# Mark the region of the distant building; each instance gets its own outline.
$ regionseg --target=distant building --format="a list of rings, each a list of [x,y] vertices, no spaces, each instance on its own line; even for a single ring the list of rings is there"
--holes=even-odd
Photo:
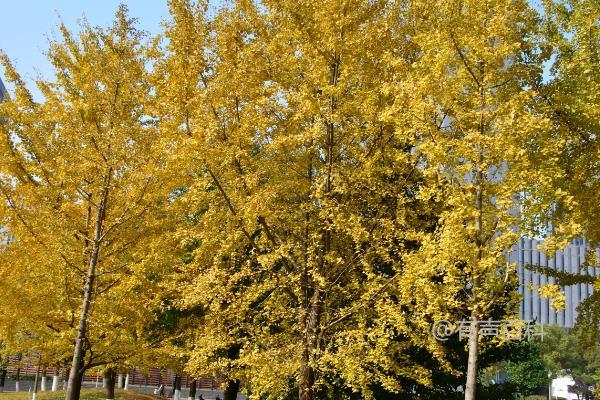
[[[1,101],[7,96],[7,92],[5,87],[1,79],[0,80],[0,101]]]
[[[545,266],[559,271],[594,276],[600,275],[600,270],[593,268],[579,269],[584,261],[586,251],[589,249],[589,241],[582,239],[574,239],[566,249],[558,251],[554,256],[550,258],[536,248],[543,242],[524,238],[516,246],[510,257],[510,261],[518,263],[519,292],[522,296],[520,311],[520,318],[524,320],[534,320],[545,325],[550,324],[569,328],[573,327],[577,318],[577,307],[593,293],[593,287],[589,284],[580,284],[564,287],[565,299],[565,309],[557,312],[550,307],[549,301],[538,294],[536,287],[548,283],[554,283],[554,279],[525,268],[526,265],[536,265]]]

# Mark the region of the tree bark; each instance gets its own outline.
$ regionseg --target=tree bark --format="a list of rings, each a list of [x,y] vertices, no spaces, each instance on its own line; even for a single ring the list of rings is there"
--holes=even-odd
[[[87,328],[87,322],[92,295],[100,249],[108,192],[112,171],[110,167],[105,177],[103,190],[97,210],[96,214],[95,229],[91,253],[86,281],[84,288],[82,308],[79,323],[72,364],[70,370],[66,396],[65,400],[79,400],[82,375],[84,371],[83,359],[85,351],[84,346],[86,340]]]
[[[77,374],[77,375],[74,382],[72,387],[71,384],[72,375],[70,372],[69,376],[69,380],[65,382],[67,382],[67,393],[68,395],[68,391],[71,386],[73,390],[76,394],[78,399],[82,385],[83,377],[83,373]]]
[[[106,381],[106,399],[109,400],[113,400],[115,397],[115,387],[116,373],[113,368],[108,368],[104,373],[103,379]]]
[[[195,379],[191,381],[189,390],[188,399],[189,400],[194,400],[195,398],[196,392],[197,382]]]
[[[300,388],[299,400],[314,400],[314,393],[313,389],[315,380],[315,375],[313,367],[309,365],[305,366],[301,378],[300,384]]]
[[[304,368],[301,376],[299,388],[299,400],[312,400],[316,397],[314,391],[315,377],[316,373],[314,367],[312,366],[313,356],[319,346],[318,340],[319,336],[318,331],[321,319],[322,307],[322,292],[320,288],[316,288],[311,300],[311,304],[310,313],[308,317],[308,322],[304,340]]]
[[[36,400],[38,388],[38,382],[40,371],[40,367],[39,364],[36,370],[34,381],[34,385],[33,389],[32,400]]]
[[[477,308],[478,292],[481,289],[479,277],[475,275],[472,281],[472,300],[474,308],[471,312],[470,323],[471,323],[468,341],[468,352],[467,377],[465,391],[465,400],[475,400],[476,396],[477,376],[478,352],[479,320],[481,313],[486,311]],[[477,247],[477,267],[479,267],[483,257],[484,233],[483,220],[483,204],[484,176],[483,167],[484,162],[481,143],[478,148],[478,159],[477,168],[475,172],[475,181],[476,189],[475,204],[477,212],[475,224],[476,229],[475,236],[475,243]],[[479,132],[483,136],[485,132],[485,126],[482,113],[479,123]],[[481,87],[481,103],[482,109],[485,105],[485,93]]]
[[[55,393],[58,389],[59,381],[60,378],[59,369],[57,368],[53,376],[51,391]]]
[[[229,380],[226,382],[226,386],[224,392],[224,400],[236,400],[240,385],[240,381],[237,379],[235,380]]]
[[[40,387],[40,391],[46,391],[47,389],[47,371],[45,366],[42,370],[41,383]]]
[[[20,355],[19,357],[19,364],[16,370],[15,381],[15,390],[16,392],[20,392]]]
[[[7,356],[6,355],[3,359],[0,355],[0,393],[4,392],[5,381],[7,373],[8,361],[9,361]]]
[[[471,328],[468,339],[468,353],[467,376],[465,394],[465,400],[475,400],[476,396],[477,373],[478,353],[478,321],[477,316],[473,314],[471,317]]]
[[[177,373],[174,378],[173,385],[173,397],[172,395],[173,400],[180,400],[181,386],[181,376]]]
[[[0,393],[2,393],[4,391],[5,381],[7,373],[7,371],[5,368],[1,368],[3,369],[0,372]]]
[[[308,320],[304,325],[306,329],[304,339],[303,370],[300,378],[299,395],[299,400],[311,400],[315,398],[314,388],[316,373],[313,363],[320,345],[321,332],[320,327],[323,308],[323,291],[319,283],[315,283],[314,290],[310,304],[310,310],[306,309]],[[325,196],[329,196],[333,188],[333,169],[335,157],[335,122],[331,120],[326,122],[326,169]],[[327,257],[331,251],[332,245],[332,235],[330,229],[323,229],[322,236],[323,248],[320,260],[320,274],[326,275],[328,264]],[[340,74],[341,62],[341,56],[336,52],[334,56],[334,61],[330,66],[330,79],[329,84],[332,88],[337,86]],[[337,98],[332,94],[329,98],[329,106],[332,117],[337,107]]]
[[[70,369],[67,369],[63,378],[63,390],[66,390],[67,386],[68,378],[70,374]]]

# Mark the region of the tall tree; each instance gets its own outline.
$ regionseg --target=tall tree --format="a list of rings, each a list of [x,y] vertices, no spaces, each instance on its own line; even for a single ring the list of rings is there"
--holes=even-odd
[[[551,197],[543,204],[552,208],[539,211],[540,216],[552,216],[553,240],[561,247],[575,235],[584,236],[594,244],[600,243],[599,205],[597,199],[600,188],[600,117],[600,101],[598,93],[600,88],[600,4],[592,0],[548,0],[544,3],[544,21],[543,44],[553,56],[549,63],[547,80],[539,84],[541,110],[545,112],[552,121],[554,130],[543,139],[560,143],[560,151],[552,160],[554,169],[547,179],[551,182],[554,190],[549,192]]]
[[[598,281],[591,269],[600,267],[598,248],[600,244],[600,211],[598,197],[600,190],[600,74],[600,4],[592,0],[543,0],[543,22],[540,39],[545,52],[552,56],[547,63],[546,79],[533,82],[538,94],[537,109],[552,121],[552,129],[535,140],[530,140],[528,150],[533,156],[538,169],[544,169],[545,178],[537,184],[537,197],[524,203],[525,215],[535,233],[545,237],[545,249],[549,254],[567,246],[574,237],[588,240],[589,248],[580,271],[558,271],[553,268],[535,267],[550,277],[557,283],[545,286],[542,291],[544,295],[561,299],[560,287],[581,284],[597,285]],[[597,329],[600,324],[600,295],[595,291],[580,304],[576,328],[580,334],[580,338],[588,342],[587,348],[592,349],[599,338]],[[555,143],[554,149],[546,144]]]
[[[143,239],[156,229],[148,216],[164,197],[161,192],[156,130],[145,106],[151,91],[147,78],[147,59],[141,33],[135,29],[125,7],[121,5],[111,28],[94,28],[84,23],[76,36],[61,24],[62,40],[51,44],[47,55],[55,70],[55,81],[37,79],[36,83],[44,97],[42,102],[36,102],[7,58],[2,56],[7,80],[15,86],[14,96],[0,105],[2,139],[0,147],[2,153],[0,190],[4,198],[5,227],[14,237],[16,259],[28,260],[31,269],[45,269],[64,280],[67,300],[78,317],[71,330],[74,347],[67,394],[67,400],[78,400],[83,371],[99,363],[105,351],[94,352],[94,339],[120,340],[110,327],[119,329],[126,320],[117,321],[120,312],[114,312],[115,300],[122,301],[122,311],[128,310],[132,291],[141,291],[143,278],[131,273],[144,254],[140,246]]]
[[[414,155],[415,131],[395,121],[390,112],[406,113],[395,93],[419,52],[411,43],[417,18],[405,5],[394,2],[334,1],[300,3],[287,1],[237,1],[208,18],[204,6],[181,0],[170,1],[172,15],[164,64],[158,66],[157,102],[161,117],[161,132],[174,138],[177,148],[170,170],[178,172],[182,195],[173,197],[182,217],[177,235],[180,251],[191,246],[190,259],[175,268],[191,277],[181,294],[184,307],[201,307],[217,322],[201,327],[188,369],[198,372],[204,367],[199,362],[208,362],[235,383],[238,378],[248,381],[255,396],[281,397],[294,389],[301,400],[315,399],[327,390],[325,375],[341,380],[351,389],[370,397],[371,385],[381,384],[391,391],[402,390],[395,376],[405,376],[427,384],[430,372],[409,358],[407,349],[415,346],[441,356],[441,347],[429,337],[429,324],[442,305],[427,307],[430,279],[404,275],[404,256],[416,250],[420,231],[433,230],[436,201],[418,199],[421,160]],[[415,299],[414,287],[423,294]]]
[[[548,175],[549,197],[535,207],[530,207],[530,214],[538,218],[532,218],[532,225],[550,225],[551,229],[545,231],[547,238],[547,250],[551,252],[566,246],[573,237],[585,238],[590,242],[585,262],[580,271],[557,271],[547,268],[539,269],[554,278],[558,285],[567,286],[580,283],[597,285],[597,280],[592,272],[592,268],[600,268],[600,254],[597,249],[600,243],[600,211],[597,200],[600,189],[600,127],[598,120],[600,113],[600,101],[598,95],[600,84],[600,6],[596,1],[574,0],[544,1],[544,20],[543,43],[553,56],[549,63],[548,78],[545,82],[540,82],[540,110],[553,120],[553,130],[543,139],[560,143],[560,151],[552,159],[552,173]],[[587,348],[594,348],[599,338],[597,328],[600,324],[600,297],[595,290],[580,306],[576,328],[580,334],[580,338],[588,343]],[[558,295],[556,287],[550,287],[549,295]]]
[[[464,320],[464,334],[468,335],[468,359],[465,390],[465,400],[475,399],[477,377],[480,322],[490,317],[490,312],[496,304],[508,302],[516,306],[516,293],[510,289],[515,279],[516,263],[508,261],[510,249],[520,236],[517,230],[520,221],[518,211],[521,194],[531,192],[532,183],[544,178],[535,169],[527,155],[525,143],[548,130],[548,121],[531,111],[535,93],[528,85],[531,78],[542,74],[535,39],[535,14],[526,1],[468,1],[422,2],[429,24],[418,31],[415,42],[423,54],[413,66],[412,82],[404,87],[411,103],[410,123],[421,137],[417,151],[425,158],[424,175],[428,178],[427,187],[421,193],[443,199],[445,208],[436,231],[424,238],[424,244],[412,263],[423,274],[440,274],[448,291],[455,290],[454,301],[465,301],[469,313],[457,317]],[[400,114],[401,120],[408,118]]]

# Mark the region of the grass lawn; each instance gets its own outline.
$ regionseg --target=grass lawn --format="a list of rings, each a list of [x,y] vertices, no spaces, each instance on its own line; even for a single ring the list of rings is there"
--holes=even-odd
[[[130,390],[127,391],[115,389],[115,400],[154,400],[159,399],[159,397],[146,393]],[[106,393],[105,389],[87,388],[82,388],[81,393],[80,400],[106,400]],[[32,394],[28,392],[21,392],[17,393],[13,392],[7,392],[5,393],[0,393],[0,400],[30,400]],[[65,396],[65,392],[63,391],[51,392],[47,391],[45,392],[38,392],[36,399],[39,400],[64,400]]]

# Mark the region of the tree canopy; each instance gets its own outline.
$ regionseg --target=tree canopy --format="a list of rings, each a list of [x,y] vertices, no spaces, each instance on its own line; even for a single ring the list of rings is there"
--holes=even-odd
[[[466,342],[439,342],[431,333],[432,324],[439,320],[464,321],[476,328],[483,320],[513,318],[520,301],[513,246],[523,233],[546,237],[549,253],[581,235],[598,245],[599,144],[598,133],[600,66],[598,56],[600,8],[596,0],[546,0],[541,11],[525,0],[410,0],[234,1],[217,6],[204,0],[168,0],[170,15],[157,37],[139,31],[124,5],[118,9],[111,27],[94,27],[84,21],[76,33],[60,24],[61,39],[51,42],[47,55],[54,68],[54,77],[34,80],[44,98],[37,100],[6,54],[0,57],[12,92],[0,105],[0,342],[6,355],[32,351],[42,363],[70,365],[68,400],[77,400],[83,372],[101,366],[114,384],[114,367],[139,365],[163,367],[198,378],[211,374],[225,381],[225,400],[233,399],[242,386],[256,399],[376,398],[420,393],[450,376],[460,380],[466,400],[476,399],[477,372],[501,352],[472,329]],[[598,327],[597,291],[579,309],[587,327]],[[534,364],[509,364],[515,376],[534,381]],[[560,285],[598,280],[548,271]],[[541,289],[544,295],[557,296],[558,285]],[[585,267],[595,266],[591,251]]]

